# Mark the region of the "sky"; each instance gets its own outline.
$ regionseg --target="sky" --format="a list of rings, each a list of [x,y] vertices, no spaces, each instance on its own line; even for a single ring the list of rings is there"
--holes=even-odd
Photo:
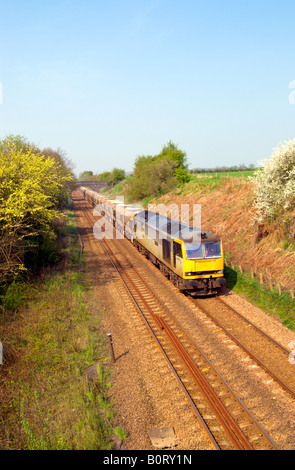
[[[186,152],[190,169],[258,163],[271,157],[272,151],[279,143],[295,137],[295,33],[294,26],[295,0],[50,0],[1,1],[0,51],[0,139],[10,134],[20,135],[41,148],[61,149],[73,163],[77,176],[86,169],[98,173],[112,170],[115,166],[131,172],[137,155],[157,155],[169,140]]]

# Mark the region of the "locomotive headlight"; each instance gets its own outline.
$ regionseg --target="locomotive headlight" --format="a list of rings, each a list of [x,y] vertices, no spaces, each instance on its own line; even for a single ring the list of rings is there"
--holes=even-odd
[[[185,276],[192,276],[196,274],[197,273],[189,272],[185,272]]]

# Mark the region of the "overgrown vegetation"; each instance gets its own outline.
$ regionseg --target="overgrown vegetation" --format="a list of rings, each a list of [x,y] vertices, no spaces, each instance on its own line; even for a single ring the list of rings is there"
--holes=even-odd
[[[0,316],[0,338],[3,343],[4,362],[0,369],[0,391],[1,395],[0,412],[0,449],[53,450],[82,449],[80,450],[110,449],[115,447],[113,437],[118,434],[123,439],[127,434],[122,430],[113,427],[113,410],[108,398],[110,383],[110,359],[107,349],[107,341],[100,331],[100,315],[99,308],[92,312],[89,302],[92,296],[91,286],[87,285],[80,260],[80,246],[73,222],[73,213],[68,213],[69,217],[63,219],[62,228],[58,241],[63,257],[63,262],[42,273],[41,279],[13,286],[6,294],[6,303]],[[93,378],[85,374],[88,367],[95,365]],[[15,292],[22,292],[22,295],[15,296]]]

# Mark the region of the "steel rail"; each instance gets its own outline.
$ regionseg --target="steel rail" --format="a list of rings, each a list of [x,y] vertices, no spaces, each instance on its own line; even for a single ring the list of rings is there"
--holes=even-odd
[[[222,424],[225,431],[237,450],[253,450],[253,447],[232,418],[230,414],[206,380],[181,344],[163,318],[161,318],[160,322],[168,337],[175,347],[181,357],[184,364],[186,366],[197,385],[199,386],[214,412]]]
[[[199,299],[194,298],[190,297],[192,303],[198,307],[209,318],[236,344],[253,360],[285,390],[293,398],[295,398],[295,391],[274,372],[266,363],[261,361],[254,352],[249,349],[239,338],[228,330],[227,327],[222,324],[203,304],[206,300],[202,298],[203,302]],[[218,298],[215,298],[215,300],[222,303],[226,308],[234,313],[238,317],[251,326],[257,332],[279,349],[284,353],[290,353],[286,348],[274,339],[236,310],[225,302]],[[286,357],[286,361],[289,359]]]

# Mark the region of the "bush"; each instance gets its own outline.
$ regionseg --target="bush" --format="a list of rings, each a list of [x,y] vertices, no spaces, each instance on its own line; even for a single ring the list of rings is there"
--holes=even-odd
[[[257,209],[257,219],[259,222],[272,221],[287,210],[292,210],[295,206],[295,139],[287,141],[285,144],[280,144],[274,151],[270,160],[262,162],[263,166],[252,179],[256,186],[255,190],[256,194],[256,198],[255,205]]]

